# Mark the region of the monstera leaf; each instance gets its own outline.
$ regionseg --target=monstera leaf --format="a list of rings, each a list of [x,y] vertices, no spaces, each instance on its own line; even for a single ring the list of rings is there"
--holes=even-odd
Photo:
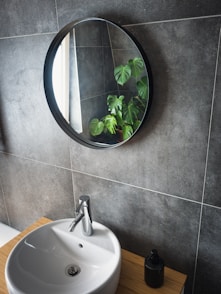
[[[103,132],[104,128],[104,123],[96,118],[95,118],[91,120],[89,126],[89,130],[91,135],[93,136],[97,136],[101,134]]]
[[[130,100],[130,102],[128,104],[127,109],[125,109],[125,112],[124,119],[127,124],[133,125],[134,121],[136,121],[138,117],[140,110],[138,106],[132,101],[134,100]]]
[[[123,140],[126,140],[132,136],[133,132],[133,128],[129,125],[125,125],[122,130],[123,136]]]
[[[124,96],[122,95],[118,97],[115,95],[109,95],[107,98],[108,111],[110,111],[110,113],[115,115],[120,111],[122,110],[123,100],[124,100]]]
[[[133,129],[134,131],[140,126],[141,122],[140,120],[136,120],[133,125]]]
[[[144,69],[144,63],[143,59],[139,57],[135,57],[134,59],[130,59],[128,62],[129,67],[130,65],[131,71],[131,76],[134,76],[132,77],[138,78],[140,76]]]
[[[128,64],[126,65],[121,65],[115,68],[114,71],[115,80],[116,80],[118,84],[122,86],[130,79],[131,75],[131,68]]]
[[[116,116],[110,115],[106,115],[104,118],[104,125],[107,130],[112,134],[115,134],[116,133],[117,121],[115,117]]]
[[[144,100],[146,100],[148,96],[148,90],[147,77],[145,76],[141,78],[142,79],[138,81],[136,85],[138,93],[139,96]]]

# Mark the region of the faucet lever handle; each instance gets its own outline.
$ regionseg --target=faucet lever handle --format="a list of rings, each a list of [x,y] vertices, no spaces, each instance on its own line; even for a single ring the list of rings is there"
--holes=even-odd
[[[85,195],[81,195],[79,199],[79,204],[76,210],[75,211],[75,215],[74,219],[70,225],[69,230],[69,231],[73,231],[76,225],[82,220],[83,234],[87,236],[91,236],[93,233],[92,221],[90,207],[90,197]]]
[[[86,195],[83,195],[79,197],[79,203],[84,202],[86,202],[88,204],[90,201],[90,197]]]
[[[79,204],[77,208],[76,209],[75,213],[76,215],[79,214],[81,208],[83,204],[83,201],[79,200]]]

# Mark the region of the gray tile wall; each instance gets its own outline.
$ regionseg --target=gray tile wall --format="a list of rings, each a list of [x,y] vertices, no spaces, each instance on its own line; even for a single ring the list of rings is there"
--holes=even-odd
[[[0,17],[0,131],[0,220],[21,230],[41,216],[47,216],[54,219],[72,216],[75,204],[81,194],[89,194],[92,199],[93,220],[101,221],[112,229],[120,240],[122,247],[144,256],[154,247],[158,249],[167,265],[189,275],[185,294],[221,294],[221,184],[221,134],[220,114],[221,108],[220,24],[221,20],[221,1],[217,0],[168,1],[156,0],[137,1],[133,0],[85,0],[37,0],[5,0],[1,2]],[[120,24],[134,34],[146,52],[152,68],[154,79],[154,100],[150,115],[137,135],[128,143],[116,149],[106,150],[95,150],[84,147],[69,139],[56,124],[47,105],[43,88],[43,68],[45,56],[50,43],[58,29],[73,20],[89,16],[95,16],[107,18]]]

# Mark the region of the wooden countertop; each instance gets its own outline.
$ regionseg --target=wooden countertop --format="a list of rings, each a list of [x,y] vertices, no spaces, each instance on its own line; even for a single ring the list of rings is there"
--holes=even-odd
[[[122,249],[122,266],[120,279],[118,288],[116,294],[181,294],[187,277],[183,274],[169,268],[165,267],[164,276],[164,284],[161,288],[155,289],[149,287],[145,284],[144,279],[144,258],[142,257]],[[17,242],[21,239],[27,234],[38,227],[47,223],[51,221],[50,219],[43,217],[30,226],[13,239],[6,244],[0,248],[0,294],[8,294],[6,286],[4,273],[6,260],[10,252]]]

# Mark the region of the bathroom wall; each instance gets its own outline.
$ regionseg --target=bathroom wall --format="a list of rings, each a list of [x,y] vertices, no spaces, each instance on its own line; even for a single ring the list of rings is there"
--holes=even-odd
[[[167,265],[189,275],[185,294],[221,294],[221,150],[221,124],[220,120],[221,106],[221,65],[220,40],[221,2],[217,0],[166,1],[160,0],[112,0],[65,0],[2,0],[0,12],[0,146],[0,220],[21,230],[43,215],[54,219],[72,217],[75,204],[81,194],[91,195],[93,219],[104,223],[114,231],[120,240],[122,247],[144,256],[153,248],[157,248]],[[128,143],[116,149],[106,150],[97,150],[89,149],[69,139],[57,125],[50,112],[45,97],[43,86],[43,68],[45,56],[51,40],[61,27],[73,20],[88,16],[96,16],[106,18],[122,25],[134,35],[143,47],[150,61],[154,78],[154,99],[150,114],[139,133]]]

